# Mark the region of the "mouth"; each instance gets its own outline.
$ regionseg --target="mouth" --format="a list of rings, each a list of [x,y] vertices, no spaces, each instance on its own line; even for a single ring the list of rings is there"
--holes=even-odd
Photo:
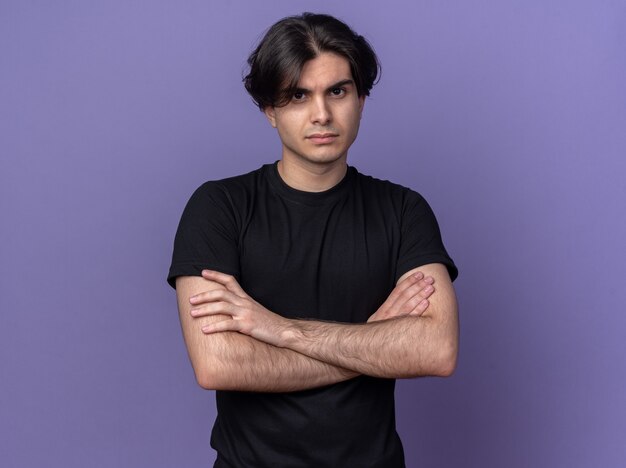
[[[338,136],[337,134],[333,133],[315,133],[305,137],[309,140],[316,144],[324,144],[333,142]]]

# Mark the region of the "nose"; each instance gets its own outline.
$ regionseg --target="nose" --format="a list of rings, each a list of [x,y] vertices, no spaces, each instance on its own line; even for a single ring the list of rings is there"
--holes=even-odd
[[[318,96],[311,100],[311,122],[320,125],[326,125],[330,123],[332,119],[331,112],[327,102],[325,98],[321,96]]]

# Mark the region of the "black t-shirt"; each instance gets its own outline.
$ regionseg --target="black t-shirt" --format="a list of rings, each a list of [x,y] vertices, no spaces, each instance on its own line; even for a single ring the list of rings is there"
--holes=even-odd
[[[454,280],[458,271],[444,248],[436,220],[427,202],[416,192],[401,186],[360,174],[351,166],[342,181],[327,191],[316,193],[295,190],[282,182],[275,162],[245,175],[203,184],[192,196],[184,210],[176,236],[168,282],[173,286],[177,276],[200,276],[202,269],[211,269],[234,275],[248,294],[270,310],[286,317],[364,323],[382,304],[402,275],[413,268],[430,263],[443,263]],[[217,466],[252,467],[404,467],[403,449],[395,429],[394,380],[361,376],[344,382],[309,390],[287,393],[216,391],[218,413],[210,443],[219,452]]]

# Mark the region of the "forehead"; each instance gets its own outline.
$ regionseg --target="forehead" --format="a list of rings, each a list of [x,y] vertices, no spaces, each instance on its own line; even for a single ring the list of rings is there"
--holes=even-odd
[[[324,52],[317,56],[317,57],[306,62],[302,68],[298,82],[298,87],[309,89],[324,88],[344,80],[351,80],[352,76],[349,63],[345,57],[334,53]]]

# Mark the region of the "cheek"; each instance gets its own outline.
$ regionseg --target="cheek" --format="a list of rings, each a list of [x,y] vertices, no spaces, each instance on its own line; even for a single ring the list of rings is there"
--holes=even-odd
[[[301,125],[302,117],[296,112],[290,112],[282,115],[277,120],[277,128],[281,133],[286,134],[292,134],[299,131],[303,125]]]
[[[343,108],[340,114],[340,121],[343,126],[345,131],[352,134],[357,132],[360,124],[361,116],[361,108],[358,101],[356,100],[352,102],[351,101],[350,105]]]
[[[349,118],[346,122],[349,128],[345,128],[353,135],[357,135],[356,134],[358,131],[360,124],[360,114],[351,114]]]
[[[278,134],[280,139],[283,144],[290,147],[294,147],[298,145],[298,130],[293,125],[287,124],[283,123],[283,124],[277,127]]]

